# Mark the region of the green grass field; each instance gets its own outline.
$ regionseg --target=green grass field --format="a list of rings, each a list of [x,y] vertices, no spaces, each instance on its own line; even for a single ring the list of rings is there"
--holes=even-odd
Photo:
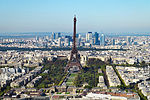
[[[75,78],[78,74],[76,73],[71,73],[71,74],[67,80],[66,85],[69,86],[73,86],[74,85],[73,82]]]
[[[73,86],[74,85],[73,82],[66,82],[66,85],[69,86]]]
[[[76,77],[77,75],[77,73],[71,73],[70,77]]]

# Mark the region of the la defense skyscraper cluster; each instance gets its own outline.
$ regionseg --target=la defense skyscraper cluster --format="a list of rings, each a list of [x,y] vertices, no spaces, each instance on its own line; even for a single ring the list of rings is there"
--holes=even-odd
[[[75,72],[81,70],[82,68],[80,61],[80,54],[78,52],[76,45],[76,24],[77,20],[75,15],[74,17],[74,26],[73,30],[74,28],[73,35],[73,44],[71,52],[70,58],[66,66],[65,71]]]

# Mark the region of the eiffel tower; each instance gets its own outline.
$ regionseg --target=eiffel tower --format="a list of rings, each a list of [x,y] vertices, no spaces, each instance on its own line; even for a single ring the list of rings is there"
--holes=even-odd
[[[70,71],[74,72],[78,71],[82,69],[82,67],[80,63],[80,54],[78,52],[76,45],[76,23],[77,19],[76,21],[76,16],[74,16],[74,27],[73,40],[73,45],[71,53],[70,59],[67,64],[66,67],[65,71]]]

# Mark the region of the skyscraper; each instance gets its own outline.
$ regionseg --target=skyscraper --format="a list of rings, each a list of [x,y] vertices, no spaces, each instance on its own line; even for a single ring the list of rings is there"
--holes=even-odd
[[[60,33],[55,33],[55,39],[57,39],[61,37],[61,33],[59,32]]]
[[[127,44],[130,45],[131,45],[131,37],[129,35],[127,38]]]
[[[54,32],[52,32],[51,37],[52,40],[55,39],[56,35]]]
[[[90,41],[92,38],[92,32],[88,32],[86,35],[86,42],[90,42]]]
[[[94,43],[94,39],[90,39],[89,42],[92,46]]]
[[[72,36],[66,36],[64,37],[69,39],[69,41],[72,41]]]
[[[67,38],[65,38],[65,45],[66,47],[69,46],[69,39]]]
[[[100,40],[100,44],[101,46],[105,46],[105,35],[103,34],[101,34]]]
[[[36,41],[39,41],[39,37],[37,35],[36,37]]]
[[[99,39],[99,35],[96,31],[94,34],[94,43],[96,46],[99,42],[98,37]]]
[[[61,47],[61,38],[58,38],[58,46]]]
[[[115,39],[113,37],[112,41],[112,45],[115,45]]]

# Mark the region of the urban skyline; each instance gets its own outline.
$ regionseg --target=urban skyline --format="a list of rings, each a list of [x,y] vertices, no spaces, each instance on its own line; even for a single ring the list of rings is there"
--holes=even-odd
[[[0,19],[0,99],[7,100],[25,100],[29,99],[40,100],[150,100],[150,28],[149,30],[150,22],[150,14],[148,13],[150,6],[148,6],[150,1],[142,0],[125,0],[127,1],[119,0],[79,0],[41,0],[0,0],[0,10],[1,14]]]

